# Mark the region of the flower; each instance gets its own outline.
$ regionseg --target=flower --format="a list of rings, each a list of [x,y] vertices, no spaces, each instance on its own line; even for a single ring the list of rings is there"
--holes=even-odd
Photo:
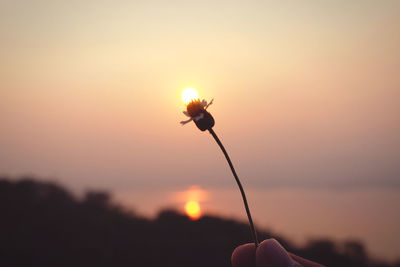
[[[201,102],[199,99],[194,99],[196,100],[193,100],[187,104],[187,111],[183,111],[183,113],[187,116],[191,118],[189,120],[179,122],[183,125],[193,120],[198,128],[202,131],[204,131],[213,127],[215,123],[214,119],[211,114],[207,111],[205,110],[213,103],[213,99],[208,103],[204,98]]]
[[[251,232],[256,247],[257,249],[258,243],[257,233],[252,220],[245,193],[238,176],[230,159],[229,156],[220,140],[212,128],[215,123],[214,119],[210,113],[206,109],[213,103],[213,99],[208,103],[204,99],[201,101],[199,100],[197,91],[193,88],[188,88],[182,93],[182,98],[186,104],[187,110],[182,112],[187,116],[191,118],[189,120],[179,122],[183,125],[193,120],[198,128],[202,131],[208,130],[215,140],[221,149],[228,163],[237,184],[240,190],[241,195],[244,203],[245,208],[249,221]]]

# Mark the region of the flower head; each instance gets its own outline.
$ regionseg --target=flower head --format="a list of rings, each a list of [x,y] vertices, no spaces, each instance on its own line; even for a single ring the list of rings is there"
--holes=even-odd
[[[193,120],[198,128],[202,131],[204,131],[213,127],[215,123],[214,119],[210,113],[205,110],[213,103],[213,99],[209,103],[205,100],[200,101],[198,97],[197,91],[193,88],[188,88],[182,93],[182,97],[186,104],[187,110],[182,112],[187,116],[191,118],[187,120],[179,122],[183,125]]]

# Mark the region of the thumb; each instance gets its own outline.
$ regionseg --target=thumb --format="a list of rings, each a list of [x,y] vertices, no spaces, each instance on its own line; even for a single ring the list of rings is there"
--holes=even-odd
[[[273,267],[277,266],[284,267],[295,267],[302,266],[292,259],[288,253],[280,244],[277,240],[273,239],[267,239],[260,243],[256,251],[256,267]]]

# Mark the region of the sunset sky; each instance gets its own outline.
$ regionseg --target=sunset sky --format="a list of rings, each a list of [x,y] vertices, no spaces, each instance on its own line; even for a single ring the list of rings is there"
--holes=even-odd
[[[195,87],[202,98],[215,101],[209,109],[216,121],[214,129],[226,146],[248,193],[254,219],[259,226],[270,229],[300,243],[308,238],[325,237],[341,240],[352,238],[364,241],[374,256],[391,260],[400,257],[400,127],[400,1],[204,1],[6,1],[0,1],[0,174],[16,177],[29,174],[64,185],[78,194],[87,189],[111,190],[115,199],[145,215],[152,216],[161,208],[167,206],[183,209],[193,189],[197,190],[202,212],[246,219],[240,196],[223,155],[210,135],[199,131],[193,123],[181,127],[179,121],[187,119],[182,113],[185,107],[180,95],[184,88]]]

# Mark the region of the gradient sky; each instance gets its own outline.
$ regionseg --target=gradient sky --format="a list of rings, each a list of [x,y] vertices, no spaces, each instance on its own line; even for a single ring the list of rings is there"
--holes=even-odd
[[[309,215],[298,215],[305,225],[297,228],[292,224],[288,224],[291,206],[290,196],[298,196],[294,202],[304,203],[303,208],[318,218],[324,218],[328,209],[343,209],[347,206],[364,213],[358,216],[348,210],[335,213],[330,222],[339,226],[325,235],[343,239],[368,221],[365,231],[354,236],[365,240],[377,255],[392,258],[400,255],[399,231],[400,215],[396,208],[400,203],[400,28],[400,1],[198,1],[0,1],[0,174],[11,175],[32,174],[57,181],[78,192],[90,187],[110,190],[127,203],[144,192],[160,192],[143,211],[151,213],[172,194],[196,184],[215,194],[209,210],[241,217],[243,208],[234,209],[216,195],[236,189],[221,153],[209,134],[201,132],[192,124],[181,127],[179,121],[185,119],[180,94],[185,87],[197,87],[201,98],[215,100],[210,109],[216,120],[215,130],[223,140],[249,192],[254,192],[253,201],[257,215],[272,210],[259,202],[276,200],[279,220],[273,222],[267,217],[258,221],[289,235],[323,235],[323,230],[332,228],[328,221],[321,222],[320,232],[307,232]],[[381,245],[374,246],[374,240],[381,237]]]

